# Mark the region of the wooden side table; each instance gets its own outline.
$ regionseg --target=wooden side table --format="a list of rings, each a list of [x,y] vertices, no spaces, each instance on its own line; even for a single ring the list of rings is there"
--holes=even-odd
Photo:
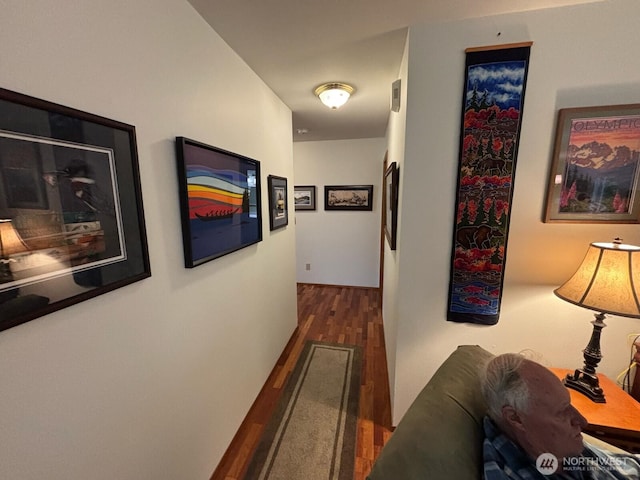
[[[588,420],[588,425],[584,431],[591,435],[632,453],[640,453],[640,404],[611,380],[602,374],[598,374],[599,381],[605,395],[606,403],[595,403],[579,392],[569,388],[572,405]],[[568,372],[573,374],[573,370],[557,368],[549,369],[563,381]]]

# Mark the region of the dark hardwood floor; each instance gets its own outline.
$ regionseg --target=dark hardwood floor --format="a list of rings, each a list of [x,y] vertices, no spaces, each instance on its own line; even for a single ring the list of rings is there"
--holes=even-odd
[[[269,377],[213,475],[211,480],[242,480],[253,452],[281,394],[286,381],[296,362],[304,344],[307,339],[359,345],[364,349],[354,480],[364,480],[381,449],[390,436],[392,430],[387,369],[379,291],[375,289],[298,284],[298,328],[291,338]]]

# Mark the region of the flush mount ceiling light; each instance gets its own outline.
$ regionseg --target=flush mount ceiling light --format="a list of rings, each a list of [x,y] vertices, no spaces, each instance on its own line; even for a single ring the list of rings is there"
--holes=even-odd
[[[321,85],[315,88],[314,92],[326,106],[332,109],[337,109],[346,103],[355,90],[352,86],[344,83],[330,82]]]

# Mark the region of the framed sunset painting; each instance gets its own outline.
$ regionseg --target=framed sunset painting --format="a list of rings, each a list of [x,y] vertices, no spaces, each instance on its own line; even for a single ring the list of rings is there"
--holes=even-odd
[[[240,155],[182,137],[177,137],[176,143],[185,267],[191,268],[259,242],[262,240],[260,174],[260,162]]]
[[[640,219],[640,196],[638,192],[640,169],[640,104],[571,108],[559,110],[554,152],[548,187],[545,222],[584,223],[638,223]]]

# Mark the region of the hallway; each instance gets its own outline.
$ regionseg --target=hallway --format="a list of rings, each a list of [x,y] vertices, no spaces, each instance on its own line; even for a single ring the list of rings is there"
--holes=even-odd
[[[297,290],[298,306],[298,327],[291,338],[213,475],[211,480],[241,480],[264,428],[269,419],[306,340],[316,340],[363,346],[363,366],[358,423],[358,431],[354,480],[364,480],[380,450],[391,434],[391,413],[383,328],[379,293],[377,289],[298,284]]]

